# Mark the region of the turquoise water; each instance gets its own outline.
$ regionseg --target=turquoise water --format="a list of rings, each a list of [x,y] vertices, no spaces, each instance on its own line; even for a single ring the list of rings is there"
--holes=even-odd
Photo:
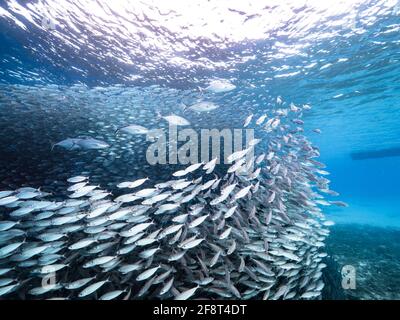
[[[341,197],[350,204],[350,208],[328,210],[328,214],[336,221],[340,223],[357,223],[373,225],[384,227],[390,227],[399,228],[399,189],[399,173],[397,169],[399,164],[398,158],[392,157],[388,158],[372,159],[358,161],[344,160],[337,162],[332,162],[331,171],[336,173],[333,182],[336,190],[341,190]]]
[[[256,113],[269,112],[278,96],[297,105],[309,104],[313,109],[304,116],[305,134],[320,150],[320,160],[326,164],[332,189],[340,193],[340,200],[347,202],[349,207],[323,207],[325,214],[346,232],[361,231],[363,226],[395,229],[400,227],[400,1],[242,1],[236,4],[225,1],[196,1],[190,4],[171,1],[116,2],[92,1],[2,1],[0,8],[0,35],[1,139],[2,187],[34,184],[36,188],[54,179],[64,179],[77,168],[61,156],[48,155],[48,146],[66,135],[80,133],[88,128],[102,137],[102,125],[122,125],[101,114],[101,125],[96,117],[100,109],[134,105],[128,116],[135,118],[139,110],[178,110],[181,103],[191,103],[205,95],[222,107],[220,115],[192,119],[200,126],[216,120],[221,126],[239,124],[250,110]],[[207,96],[201,88],[214,78],[228,79],[237,86],[235,90],[222,95]],[[346,246],[340,246],[341,237],[333,237],[337,243],[331,246],[341,263],[352,255]],[[57,129],[46,130],[55,123],[45,121],[47,112],[56,105],[65,108],[51,119],[57,119]],[[25,110],[24,105],[38,105],[40,110],[27,121],[17,113]],[[43,158],[50,157],[51,162],[42,167],[32,160],[31,151]],[[379,229],[380,241],[385,241],[385,229]],[[108,173],[111,181],[118,170],[111,169]],[[98,94],[92,88],[101,88],[106,93]],[[62,161],[63,178],[57,173]],[[91,163],[91,158],[72,160]],[[387,242],[393,241],[393,234],[388,232]],[[316,128],[322,129],[319,135],[311,131]],[[144,160],[139,153],[135,161]],[[367,298],[383,298],[381,294]],[[20,89],[23,96],[15,94]],[[17,130],[24,125],[26,130]],[[86,116],[92,120],[81,120]]]

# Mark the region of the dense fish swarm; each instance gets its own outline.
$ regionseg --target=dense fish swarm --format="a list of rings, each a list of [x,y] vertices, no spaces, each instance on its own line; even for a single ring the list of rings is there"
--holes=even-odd
[[[84,174],[90,176],[91,182],[112,190],[119,181],[145,176],[155,176],[168,179],[167,171],[176,169],[171,165],[168,169],[164,166],[152,166],[146,160],[146,133],[152,129],[168,129],[169,120],[174,121],[170,116],[174,114],[190,120],[190,128],[197,130],[205,128],[238,128],[241,124],[241,119],[259,105],[251,103],[247,100],[259,99],[267,106],[269,96],[255,92],[247,94],[234,90],[217,94],[207,90],[201,92],[189,89],[184,90],[157,86],[137,87],[116,86],[98,87],[89,87],[82,85],[63,86],[59,85],[41,85],[33,86],[0,84],[0,143],[1,147],[0,168],[0,189],[14,189],[24,186],[41,186],[53,194],[66,196],[66,180],[73,175]],[[237,110],[233,115],[232,108]]]
[[[322,275],[325,264],[324,240],[329,234],[327,227],[333,223],[326,221],[319,205],[347,205],[341,202],[325,200],[323,194],[335,196],[336,192],[330,190],[323,164],[315,160],[320,152],[303,136],[303,113],[311,107],[287,105],[278,97],[279,108],[257,117],[250,114],[242,123],[244,127],[252,125],[260,131],[262,138],[249,141],[245,149],[229,156],[230,166],[218,165],[214,159],[206,163],[192,164],[173,173],[169,179],[156,181],[142,176],[118,183],[119,194],[115,195],[93,183],[85,173],[68,178],[69,184],[62,197],[35,188],[25,187],[0,192],[0,297],[38,298],[127,299],[155,298],[166,299],[191,299],[195,298],[218,299],[319,299],[324,286]],[[110,143],[90,137],[66,138],[53,144],[53,148],[62,147],[67,151],[85,149],[108,150],[113,147]],[[115,129],[114,134],[144,135],[148,129],[140,125],[127,123]],[[159,115],[159,120],[180,125],[191,124],[182,115]],[[218,108],[216,104],[199,102],[188,107],[198,112],[207,112]],[[234,89],[233,84],[213,82],[207,89],[222,93]]]

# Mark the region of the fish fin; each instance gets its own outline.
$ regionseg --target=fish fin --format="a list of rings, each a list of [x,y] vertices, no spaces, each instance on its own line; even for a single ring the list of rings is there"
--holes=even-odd
[[[131,288],[129,288],[129,290],[127,294],[127,295],[124,296],[123,300],[128,300],[131,294]]]
[[[188,107],[187,106],[186,104],[182,103],[180,105],[182,108],[182,112],[185,113],[186,112]]]
[[[179,289],[176,289],[173,285],[173,288],[172,286],[170,290],[174,296],[177,296],[181,293],[177,290]]]
[[[69,151],[73,149],[75,145],[80,146],[74,142],[73,142],[71,147],[68,149]]]

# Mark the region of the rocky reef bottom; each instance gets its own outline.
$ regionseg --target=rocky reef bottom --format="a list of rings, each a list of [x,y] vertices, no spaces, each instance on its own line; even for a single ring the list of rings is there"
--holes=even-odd
[[[368,300],[396,300],[400,299],[400,229],[386,228],[354,224],[339,224],[331,227],[331,233],[327,240],[326,245],[329,256],[327,263],[328,266],[324,274],[326,286],[323,293],[323,299],[345,299]],[[349,266],[354,267],[355,273],[355,289],[343,289],[341,271],[344,266]]]

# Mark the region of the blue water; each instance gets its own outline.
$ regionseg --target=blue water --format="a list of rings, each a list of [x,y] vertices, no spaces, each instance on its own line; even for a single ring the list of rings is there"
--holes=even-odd
[[[112,86],[148,88],[152,85],[178,89],[176,104],[213,78],[230,79],[237,87],[236,91],[216,100],[234,113],[252,105],[262,111],[279,96],[296,104],[310,104],[313,108],[305,117],[305,131],[310,140],[321,149],[321,162],[326,163],[332,189],[340,193],[340,199],[348,203],[348,208],[326,207],[325,214],[340,225],[353,223],[370,226],[400,228],[400,65],[400,1],[248,1],[233,3],[226,1],[195,1],[190,4],[173,1],[144,1],[136,3],[96,1],[13,1],[2,1],[0,8],[0,85],[46,86],[51,85],[80,85],[105,87]],[[369,159],[353,160],[352,154],[362,152],[369,154]],[[321,135],[311,133],[313,128],[321,128]]]
[[[332,187],[341,192],[341,198],[349,203],[349,208],[332,209],[328,209],[328,214],[336,221],[342,223],[357,223],[374,225],[379,226],[400,228],[399,216],[400,210],[399,201],[400,197],[399,188],[400,175],[398,170],[399,162],[398,158],[371,159],[359,161],[344,160],[340,161],[327,161],[330,169],[334,174],[332,181]]]

